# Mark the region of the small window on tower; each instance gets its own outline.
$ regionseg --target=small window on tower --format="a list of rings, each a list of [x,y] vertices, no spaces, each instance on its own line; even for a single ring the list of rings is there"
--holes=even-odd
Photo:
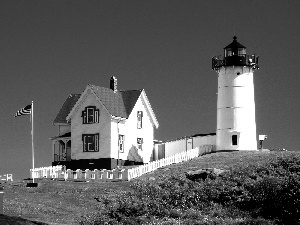
[[[232,135],[232,145],[238,145],[238,135]]]

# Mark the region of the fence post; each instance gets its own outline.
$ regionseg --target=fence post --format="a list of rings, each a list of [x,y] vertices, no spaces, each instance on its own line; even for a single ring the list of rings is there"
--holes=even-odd
[[[112,172],[111,177],[112,175],[112,180],[114,180],[114,181],[119,179],[119,170],[117,169],[113,169]]]
[[[108,176],[108,171],[105,169],[103,169],[102,172],[102,180],[105,181],[107,180]]]
[[[13,181],[12,174],[7,174],[7,181],[10,181],[8,180]]]
[[[95,176],[95,180],[100,179],[100,171],[98,169],[94,169]]]
[[[82,177],[82,171],[79,169],[76,170],[77,175],[77,179],[81,179]]]
[[[129,180],[128,177],[129,177],[128,174],[128,169],[123,169],[122,172],[122,180],[124,181],[128,181]]]
[[[73,178],[72,175],[73,175],[73,171],[69,169],[67,169],[66,174],[66,175],[65,179],[69,179]]]
[[[4,193],[0,188],[0,214],[3,214],[3,201]]]
[[[48,167],[46,170],[46,178],[50,178],[51,177],[50,174],[50,169]]]
[[[114,173],[115,169],[111,170],[108,170],[107,173],[107,179],[112,180],[113,180],[114,176]]]
[[[90,179],[90,172],[92,172],[88,169],[86,169],[85,172],[85,177],[86,181],[88,179]]]

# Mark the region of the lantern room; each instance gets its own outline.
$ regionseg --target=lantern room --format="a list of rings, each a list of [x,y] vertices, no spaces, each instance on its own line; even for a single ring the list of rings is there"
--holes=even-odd
[[[224,55],[218,56],[214,56],[212,59],[212,69],[215,70],[219,70],[220,67],[225,66],[248,66],[254,69],[258,69],[258,59],[259,58],[254,55],[247,55],[246,52],[246,47],[239,43],[236,36],[234,36],[233,39],[232,43],[231,43],[224,48]]]
[[[225,57],[238,56],[245,56],[246,54],[246,47],[241,44],[238,42],[237,41],[237,37],[235,36],[232,38],[234,39],[233,42],[224,48],[224,55]]]

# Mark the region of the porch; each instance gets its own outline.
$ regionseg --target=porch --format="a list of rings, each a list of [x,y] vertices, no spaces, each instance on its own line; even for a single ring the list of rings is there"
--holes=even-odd
[[[60,164],[59,162],[71,161],[71,132],[69,132],[62,135],[54,137],[51,138],[52,142],[53,160],[53,162],[57,162],[55,163]]]

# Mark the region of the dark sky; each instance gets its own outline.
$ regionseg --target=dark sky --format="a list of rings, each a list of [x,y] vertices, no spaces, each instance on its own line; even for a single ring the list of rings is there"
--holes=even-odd
[[[30,0],[0,0],[0,89],[1,93],[0,124],[1,128],[0,165],[0,174],[13,173],[14,179],[27,178],[32,164],[30,124],[29,116],[14,118],[16,111],[34,101],[34,141],[37,167],[50,166],[52,158],[52,143],[49,137],[57,135],[57,129],[52,123],[67,96],[72,93],[81,93],[88,83],[109,88],[109,77],[117,76],[119,90],[139,89],[144,88],[160,125],[155,132],[155,139],[166,140],[198,133],[208,133],[216,131],[217,75],[211,68],[211,56],[222,54],[225,46],[232,42],[232,37],[236,34],[239,42],[247,47],[247,53],[259,55],[260,69],[255,72],[255,89],[257,134],[267,134],[268,138],[263,145],[267,148],[275,148],[282,147],[291,150],[298,150],[300,145],[300,123],[299,119],[300,105],[299,75],[300,47],[300,1],[250,1],[209,1],[143,0],[71,1],[55,0],[50,1]]]

